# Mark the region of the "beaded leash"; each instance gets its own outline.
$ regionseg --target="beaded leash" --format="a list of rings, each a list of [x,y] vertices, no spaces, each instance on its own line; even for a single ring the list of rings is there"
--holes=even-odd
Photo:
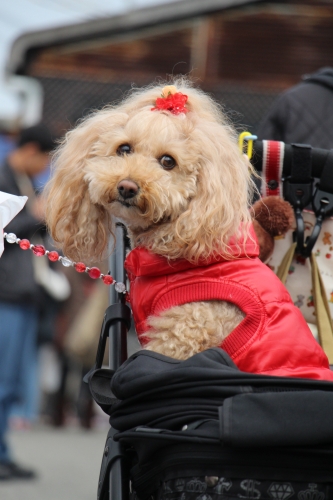
[[[114,285],[117,292],[125,294],[128,300],[128,293],[125,284],[121,282],[117,282],[110,274],[102,274],[98,267],[92,267],[90,268],[82,262],[74,262],[66,257],[60,256],[57,251],[47,251],[43,245],[32,245],[28,239],[20,239],[13,233],[8,233],[4,232],[4,237],[8,243],[12,244],[17,243],[22,250],[31,250],[38,257],[46,255],[51,262],[60,261],[64,267],[73,267],[77,272],[81,273],[85,272],[93,279],[100,279],[107,285]]]

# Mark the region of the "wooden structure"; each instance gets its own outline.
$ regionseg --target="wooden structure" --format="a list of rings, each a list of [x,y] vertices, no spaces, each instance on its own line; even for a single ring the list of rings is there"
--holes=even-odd
[[[193,78],[204,89],[210,92],[229,109],[236,112],[233,117],[240,127],[254,130],[262,115],[278,93],[298,82],[303,74],[312,72],[320,67],[333,65],[333,5],[332,1],[312,0],[258,1],[234,0],[182,0],[108,19],[97,20],[70,27],[28,34],[22,37],[14,44],[9,64],[10,71],[33,76],[41,81],[45,90],[45,118],[58,132],[72,125],[75,120],[90,110],[119,98],[133,84],[139,86],[169,75],[186,74]]]

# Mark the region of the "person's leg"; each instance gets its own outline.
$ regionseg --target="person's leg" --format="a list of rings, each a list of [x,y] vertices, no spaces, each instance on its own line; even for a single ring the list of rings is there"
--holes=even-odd
[[[22,341],[22,362],[20,370],[19,385],[19,399],[14,404],[11,409],[10,420],[12,428],[28,428],[37,416],[39,397],[38,368],[37,343],[36,335],[35,320],[29,312],[29,328],[26,332]]]
[[[22,307],[12,304],[0,302],[0,323],[1,327],[0,332],[0,462],[12,462],[12,457],[7,445],[6,437],[8,430],[8,421],[11,408],[20,391],[19,383],[20,379],[20,373],[22,365],[24,348],[27,337],[35,340],[38,319],[37,312],[34,307]]]

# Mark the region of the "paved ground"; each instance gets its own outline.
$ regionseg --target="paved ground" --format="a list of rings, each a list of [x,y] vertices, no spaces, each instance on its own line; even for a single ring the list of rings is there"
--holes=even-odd
[[[38,479],[32,481],[0,482],[0,500],[95,500],[97,496],[97,487],[100,465],[108,428],[106,422],[102,429],[96,430],[83,430],[76,428],[57,429],[49,427],[38,427],[31,431],[16,432],[11,435],[11,441],[17,462],[35,469],[38,473]]]
[[[10,441],[16,461],[22,465],[35,469],[38,474],[38,479],[32,481],[0,482],[0,500],[97,500],[97,489],[100,466],[107,434],[109,429],[108,417],[95,406],[99,417],[98,424],[100,429],[84,430],[74,425],[59,429],[54,427],[38,425],[31,431],[19,431],[10,433]],[[138,350],[139,345],[137,340],[133,333],[128,336],[128,345],[129,355]]]

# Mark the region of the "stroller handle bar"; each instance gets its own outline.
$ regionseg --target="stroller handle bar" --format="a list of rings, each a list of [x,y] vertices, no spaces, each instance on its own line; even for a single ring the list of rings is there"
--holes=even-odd
[[[312,148],[312,155],[311,159],[312,169],[312,173],[311,171],[313,177],[320,178],[325,164],[328,156],[330,152],[328,149]],[[264,152],[263,141],[259,140],[255,140],[253,143],[253,155],[251,159],[251,163],[258,172],[262,172],[263,158]],[[283,169],[283,176],[286,177],[290,175],[292,166],[292,144],[285,144],[284,148]]]

